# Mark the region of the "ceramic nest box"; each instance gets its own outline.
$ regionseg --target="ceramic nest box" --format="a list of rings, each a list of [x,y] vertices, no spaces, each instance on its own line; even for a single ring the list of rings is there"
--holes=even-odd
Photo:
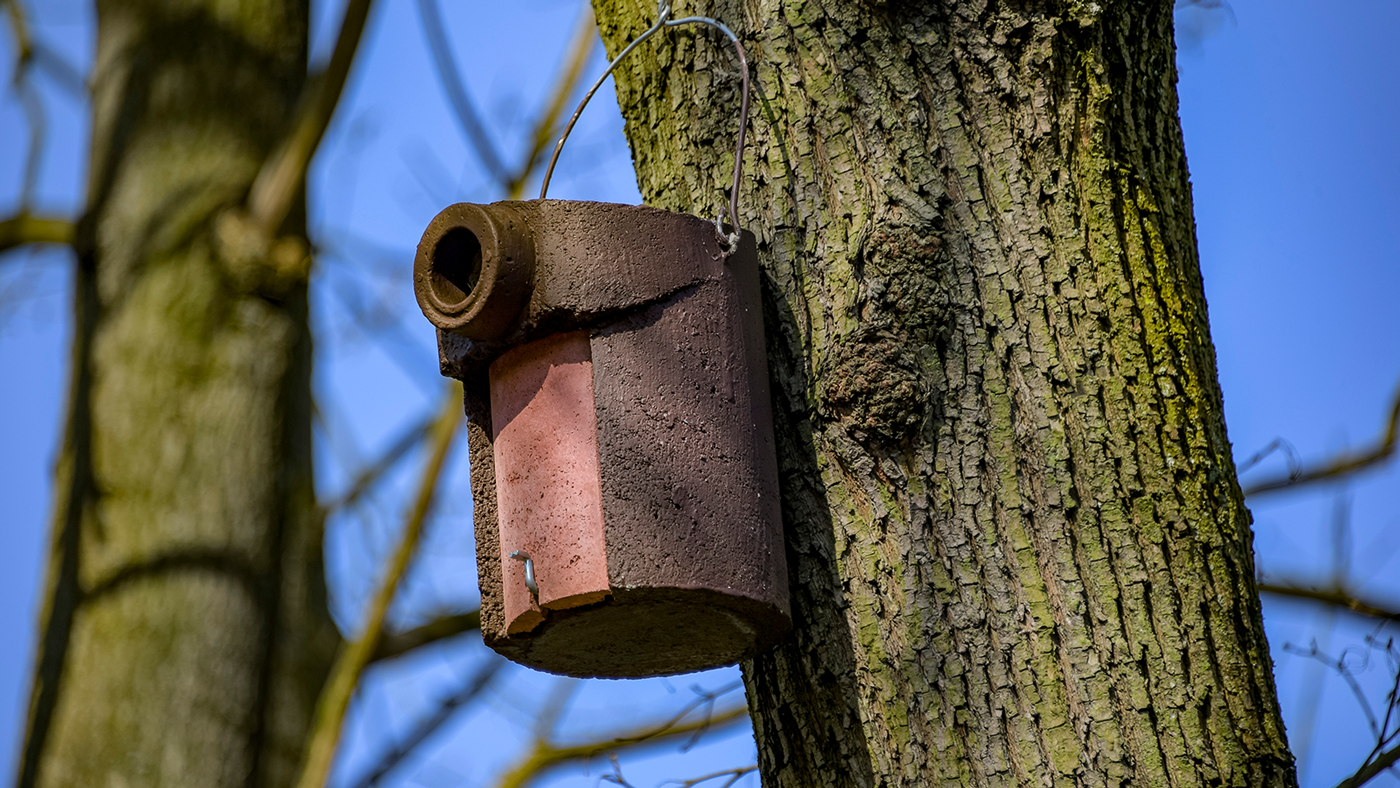
[[[442,372],[464,383],[481,596],[481,629],[487,645],[514,661],[551,672],[584,677],[637,677],[693,671],[728,664],[772,646],[791,625],[754,237],[696,217],[646,207],[544,199],[561,150],[581,112],[616,64],[643,41],[666,27],[701,24],[721,32],[735,45],[743,88],[727,217],[736,228],[749,83],[744,47],[725,25],[704,17],[671,18],[669,2],[661,0],[656,23],[618,55],[584,98],[563,132],[544,175],[539,201],[450,205],[430,223],[417,249],[413,285],[422,311],[438,329]]]
[[[573,676],[635,677],[691,671],[728,664],[772,645],[789,628],[789,604],[754,236],[743,232],[731,254],[712,221],[641,206],[540,200],[449,206],[430,223],[418,248],[413,279],[419,304],[438,330],[442,372],[464,382],[484,637],[489,646],[518,663]]]

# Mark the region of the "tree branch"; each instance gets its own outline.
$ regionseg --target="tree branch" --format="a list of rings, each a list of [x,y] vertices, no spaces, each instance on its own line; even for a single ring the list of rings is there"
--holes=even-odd
[[[1395,764],[1400,761],[1400,744],[1382,753],[1372,761],[1361,768],[1353,775],[1340,783],[1336,788],[1358,788]]]
[[[33,43],[23,11],[18,0],[0,0],[8,7],[11,30],[15,38],[16,45],[17,59],[21,66],[29,61],[34,56]]]
[[[1330,479],[1340,478],[1383,462],[1396,453],[1397,435],[1400,431],[1400,387],[1397,387],[1391,406],[1387,425],[1380,441],[1370,449],[1362,452],[1344,454],[1318,467],[1281,477],[1277,477],[1252,485],[1243,491],[1247,497]]]
[[[457,118],[479,158],[493,179],[501,183],[507,182],[508,173],[482,125],[466,90],[452,55],[436,0],[419,0],[417,4],[429,49],[442,85]]]
[[[21,208],[27,209],[30,205],[37,187],[47,136],[47,118],[42,100],[33,85],[21,73],[16,75],[16,87],[30,127],[30,145],[26,159],[19,200]]]
[[[72,244],[76,226],[68,220],[34,216],[27,213],[23,213],[0,221],[0,253],[22,245],[31,244]]]
[[[1315,589],[1292,583],[1276,584],[1259,583],[1258,587],[1259,593],[1312,601],[1344,609],[1367,616],[1381,619],[1400,622],[1400,613],[1381,605],[1356,598],[1340,588],[1322,589]]]
[[[370,11],[371,0],[349,0],[332,56],[324,70],[310,79],[304,91],[291,131],[263,165],[250,191],[247,206],[248,212],[267,235],[274,235],[287,215],[301,187],[311,160],[331,120],[342,93]]]
[[[549,149],[556,136],[560,118],[578,84],[593,47],[599,39],[596,22],[591,4],[585,2],[584,11],[577,25],[566,57],[545,110],[535,124],[531,138],[531,146],[517,171],[509,180],[503,181],[509,199],[515,200],[521,197],[526,183],[540,162],[544,152]]]
[[[387,569],[371,605],[364,631],[360,638],[344,647],[338,655],[319,699],[302,770],[297,784],[299,788],[322,788],[327,780],[345,713],[361,674],[378,650],[388,609],[418,543],[424,523],[430,510],[437,482],[461,420],[460,405],[461,393],[460,384],[448,386],[446,399],[434,428],[433,449],[422,477],[399,545]]]
[[[19,0],[0,0],[0,4],[7,6],[10,25],[16,44],[16,58],[18,66],[15,72],[17,82],[21,78],[26,68],[30,63],[43,67],[61,86],[79,96],[85,95],[87,88],[85,81],[75,68],[49,47],[33,37]]]
[[[522,762],[502,777],[498,784],[499,788],[523,788],[542,776],[546,772],[573,762],[587,761],[611,752],[658,747],[708,731],[716,731],[734,727],[748,718],[747,706],[739,706],[719,714],[679,725],[675,720],[660,725],[641,729],[613,738],[601,739],[588,743],[569,746],[561,746],[538,740],[534,748]]]
[[[728,788],[744,776],[758,770],[757,763],[748,766],[725,770],[685,780],[674,780],[665,784],[674,785],[678,788],[693,788],[697,785],[723,777],[730,778],[720,788]]]
[[[438,418],[434,415],[414,425],[401,436],[375,461],[360,472],[343,493],[321,507],[324,514],[329,515],[353,504],[370,489],[412,449],[418,445],[431,431]]]
[[[422,626],[397,634],[386,634],[381,637],[379,644],[372,657],[372,662],[395,658],[415,649],[448,638],[478,630],[480,626],[480,609],[464,613],[440,617]]]
[[[473,700],[490,682],[505,664],[505,660],[492,654],[471,680],[452,696],[442,702],[434,713],[423,720],[414,731],[385,755],[377,766],[367,772],[363,778],[354,784],[354,788],[371,788],[403,762],[406,757],[450,718],[457,709]]]
[[[31,41],[31,55],[33,63],[47,71],[52,78],[75,97],[86,98],[88,91],[87,83],[78,70],[47,45],[39,41]]]

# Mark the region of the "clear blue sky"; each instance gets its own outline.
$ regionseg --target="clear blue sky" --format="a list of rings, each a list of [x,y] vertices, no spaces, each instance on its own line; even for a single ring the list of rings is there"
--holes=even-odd
[[[1345,2],[1239,0],[1207,21],[1205,35],[1180,51],[1182,116],[1193,180],[1201,254],[1231,438],[1241,459],[1281,435],[1307,460],[1373,439],[1400,378],[1400,158],[1394,143],[1400,123],[1400,4],[1384,0]],[[317,383],[329,427],[318,432],[320,485],[334,492],[357,462],[371,456],[432,403],[440,387],[431,333],[412,300],[407,276],[413,247],[426,221],[447,202],[496,198],[452,119],[428,61],[413,0],[377,2],[350,91],[312,172],[312,221],[322,250],[316,281]],[[66,259],[61,252],[12,255],[0,263],[0,502],[0,775],[13,770],[32,651],[50,472],[60,426],[68,333]],[[449,37],[501,151],[517,152],[580,8],[571,0],[539,0],[528,3],[443,3]],[[1331,621],[1306,605],[1269,602],[1265,611],[1287,720],[1306,786],[1333,786],[1369,749],[1363,718],[1342,683],[1281,647],[1315,640],[1334,651],[1358,644],[1367,627],[1345,616]],[[516,756],[530,716],[555,682],[521,670],[512,672],[481,708],[450,725],[393,784],[480,785]],[[352,772],[470,671],[480,647],[438,648],[376,676],[357,706],[348,735]],[[1400,468],[1393,464],[1346,487],[1354,525],[1345,554],[1365,593],[1400,601]],[[1270,574],[1322,576],[1332,561],[1327,525],[1338,490],[1321,490],[1253,505],[1259,566]],[[464,460],[457,458],[450,483],[460,496],[444,504],[404,604],[405,616],[473,604],[474,572]],[[339,620],[352,628],[376,561],[391,542],[403,489],[418,463],[410,461],[371,506],[333,523],[329,548]],[[638,201],[617,109],[605,88],[572,142],[550,196]],[[39,205],[72,212],[80,203],[86,148],[85,107],[45,81],[52,142],[45,158]],[[583,684],[565,730],[584,736],[604,719],[629,723],[681,704],[695,678],[666,681]],[[39,34],[86,71],[91,60],[92,16],[82,0],[29,0]],[[684,755],[638,761],[627,773],[640,786],[749,761],[752,741],[742,732]],[[13,93],[0,102],[0,216],[11,211],[19,189],[25,126]],[[325,53],[341,3],[316,2],[318,52]],[[595,785],[602,765],[590,774],[562,773],[556,785]],[[8,85],[13,42],[0,38],[0,83]],[[719,687],[737,676],[731,669],[698,680]],[[1384,676],[1375,668],[1360,678],[1372,690]],[[1310,724],[1303,712],[1315,694],[1319,712]],[[1282,467],[1273,459],[1258,474]]]

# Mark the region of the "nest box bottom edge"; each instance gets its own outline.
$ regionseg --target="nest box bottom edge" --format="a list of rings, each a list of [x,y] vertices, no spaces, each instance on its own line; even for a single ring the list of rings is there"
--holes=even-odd
[[[486,644],[509,660],[545,672],[578,678],[642,678],[692,672],[730,665],[771,648],[790,630],[790,620],[784,611],[763,602],[713,590],[647,587],[615,590],[607,600],[585,607],[548,612],[548,620],[531,632],[500,637],[483,630]]]

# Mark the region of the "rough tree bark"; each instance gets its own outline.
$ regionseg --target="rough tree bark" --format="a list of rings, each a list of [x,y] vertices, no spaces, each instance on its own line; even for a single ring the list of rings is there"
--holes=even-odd
[[[760,237],[797,629],[785,646],[744,666],[765,786],[872,785],[1294,786],[1253,579],[1250,520],[1234,476],[1196,254],[1190,190],[1177,112],[1171,2],[716,0],[681,4],[675,14],[708,13],[732,25],[750,50],[756,94],[742,203],[744,224]],[[713,216],[728,184],[738,100],[733,61],[720,38],[689,30],[654,38],[620,67],[617,88],[642,192],[649,205]],[[651,0],[593,0],[609,51],[615,53],[656,18]]]
[[[304,0],[133,2],[99,0],[88,207],[77,234],[76,323],[67,431],[58,466],[52,545],[37,664],[18,786],[279,786],[294,780],[308,719],[338,639],[325,604],[310,458],[310,339],[307,322],[305,246],[294,240],[265,245],[231,214],[286,127],[306,78],[308,3]],[[301,238],[303,218],[296,210],[282,232]]]

